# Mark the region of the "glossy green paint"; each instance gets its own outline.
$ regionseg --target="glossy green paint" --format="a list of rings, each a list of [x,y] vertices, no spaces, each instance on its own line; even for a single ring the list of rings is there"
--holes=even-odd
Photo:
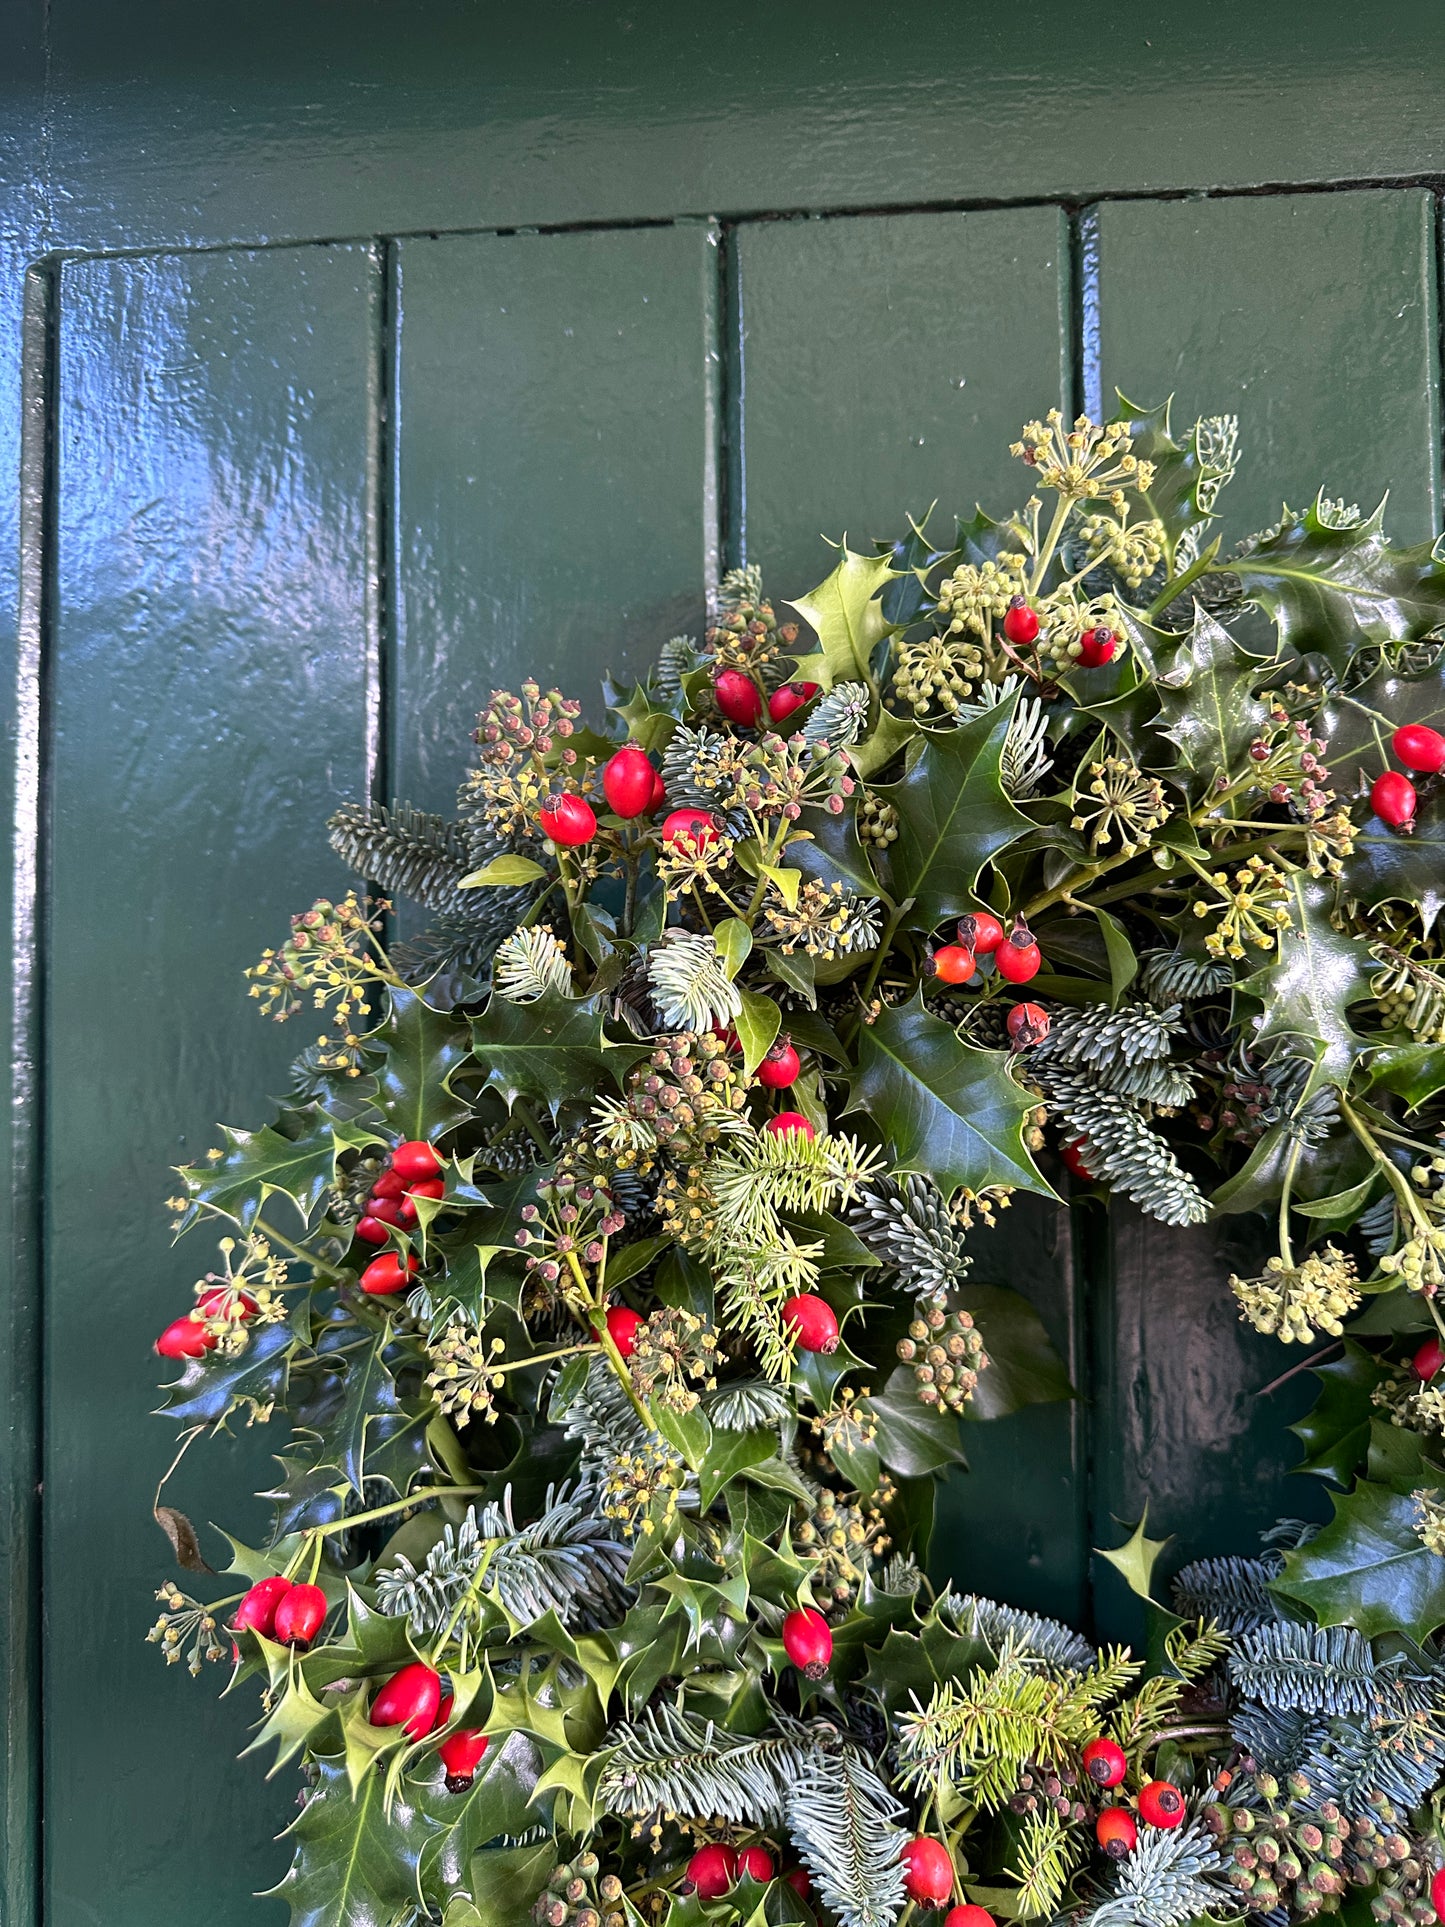
[[[271,1841],[288,1803],[260,1790],[255,1761],[235,1763],[250,1708],[216,1699],[222,1667],[194,1686],[140,1643],[164,1545],[146,1515],[168,1454],[139,1391],[157,1375],[150,1340],[190,1299],[190,1281],[215,1260],[201,1245],[167,1249],[168,1165],[203,1158],[218,1119],[251,1123],[309,1033],[262,1025],[245,1002],[239,970],[311,896],[342,881],[315,830],[338,800],[366,789],[373,556],[367,530],[374,441],[378,261],[366,248],[303,249],[76,264],[62,275],[48,1007],[45,1578],[50,1626],[44,1687],[48,1763],[46,1920],[63,1924],[246,1918],[250,1892],[285,1865]],[[167,1497],[198,1521],[221,1515],[242,1537],[261,1511],[243,1503],[284,1441],[238,1426],[239,1440],[201,1446]],[[216,1507],[215,1479],[238,1481],[236,1506]],[[225,1540],[207,1532],[206,1556],[224,1566]]]
[[[938,495],[941,515],[1014,500],[1004,445],[1026,411],[1123,386],[1141,401],[1177,387],[1180,409],[1242,407],[1248,466],[1233,491],[1236,534],[1273,518],[1276,491],[1393,487],[1391,527],[1421,535],[1438,499],[1437,193],[1444,164],[1431,6],[1166,9],[1149,0],[989,9],[867,5],[585,8],[421,0],[403,10],[272,0],[210,16],[172,0],[0,0],[0,631],[18,858],[12,921],[13,1180],[0,1199],[9,1276],[0,1346],[0,1597],[5,1601],[0,1919],[9,1927],[280,1919],[246,1895],[275,1874],[290,1785],[228,1762],[249,1711],[164,1668],[139,1639],[166,1550],[147,1514],[167,1435],[142,1415],[152,1334],[184,1296],[200,1250],[166,1251],[164,1165],[203,1149],[215,1116],[252,1120],[297,1039],[255,1027],[237,972],[310,892],[339,880],[317,843],[326,810],[376,781],[419,802],[445,803],[476,702],[529,667],[588,697],[599,671],[637,665],[672,628],[695,628],[714,559],[763,559],[776,597],[804,591],[822,574],[821,532],[862,541]],[[1303,1381],[1260,1398],[1281,1354],[1235,1324],[1219,1276],[1255,1250],[1253,1225],[1227,1225],[1217,1249],[1130,1217],[1023,1205],[977,1243],[977,1276],[1030,1294],[1092,1398],[965,1431],[973,1473],[942,1492],[935,1558],[960,1583],[1120,1628],[1132,1609],[1086,1548],[1121,1538],[1145,1499],[1182,1554],[1245,1549],[1268,1518],[1320,1504],[1316,1486],[1284,1476]],[[183,1470],[176,1495],[203,1519],[264,1475],[265,1431]],[[43,1686],[36,1553],[43,1523],[47,1614]],[[43,1752],[49,1788],[43,1894],[37,1788]]]

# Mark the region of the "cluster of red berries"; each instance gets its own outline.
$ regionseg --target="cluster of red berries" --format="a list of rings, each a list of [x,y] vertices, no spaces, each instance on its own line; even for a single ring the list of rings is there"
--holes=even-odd
[[[234,1630],[251,1631],[287,1646],[308,1646],[323,1624],[328,1608],[324,1591],[314,1584],[298,1584],[280,1575],[269,1575],[253,1585],[239,1601],[232,1623]]]
[[[940,981],[951,984],[967,983],[976,975],[978,958],[992,956],[999,975],[1008,983],[1023,983],[1032,979],[1041,968],[1042,955],[1034,936],[1021,917],[1016,917],[1012,930],[1006,933],[999,919],[987,910],[968,913],[958,920],[956,941],[940,946],[933,954],[933,969]]]
[[[354,1234],[362,1242],[377,1245],[385,1244],[391,1227],[408,1228],[417,1222],[416,1198],[440,1199],[446,1187],[441,1176],[442,1161],[428,1141],[414,1140],[400,1143],[391,1154],[386,1168],[374,1182]]]
[[[1413,828],[1419,794],[1410,778],[1395,770],[1387,770],[1375,779],[1370,792],[1371,806],[1378,817],[1390,827],[1408,832]],[[1424,724],[1406,724],[1395,729],[1391,741],[1394,754],[1410,771],[1431,775],[1439,774],[1445,767],[1445,735]]]
[[[1099,1814],[1095,1824],[1096,1839],[1104,1854],[1119,1860],[1133,1852],[1138,1843],[1138,1820],[1158,1830],[1170,1830],[1180,1825],[1185,1817],[1185,1799],[1179,1788],[1169,1781],[1155,1779],[1142,1786],[1137,1797],[1137,1811],[1123,1805],[1110,1805]],[[1112,1739],[1101,1735],[1084,1747],[1081,1759],[1087,1776],[1102,1791],[1120,1786],[1127,1774],[1127,1759],[1121,1747]]]
[[[722,715],[738,725],[751,728],[760,724],[764,706],[764,692],[754,678],[744,670],[732,668],[721,671],[713,682],[714,698]],[[786,682],[766,698],[768,716],[774,724],[781,724],[819,693],[820,684],[805,682]]]
[[[203,1294],[197,1302],[195,1310],[172,1321],[154,1342],[154,1349],[160,1356],[173,1359],[199,1358],[220,1343],[220,1333],[208,1327],[204,1321],[219,1318],[232,1300],[238,1304],[243,1321],[255,1315],[257,1302],[247,1293],[234,1294],[222,1284]]]
[[[741,1880],[748,1880],[764,1886],[774,1878],[774,1861],[765,1848],[755,1845],[740,1850],[725,1842],[707,1844],[695,1852],[686,1866],[684,1884],[704,1900],[720,1899]],[[807,1898],[811,1883],[806,1869],[797,1868],[782,1876],[801,1898]]]
[[[643,749],[630,743],[617,751],[602,769],[602,786],[609,808],[619,817],[628,820],[655,813],[665,799],[665,789],[660,775]],[[539,812],[539,822],[544,834],[559,846],[576,847],[589,843],[595,835],[598,827],[595,809],[581,796],[568,791],[550,796]]]
[[[1029,648],[1036,642],[1041,628],[1038,613],[1021,594],[1012,598],[1003,618],[1003,633],[1008,642],[1016,648]],[[1084,632],[1079,641],[1079,653],[1075,661],[1079,667],[1090,668],[1102,667],[1114,658],[1119,646],[1119,637],[1105,625],[1097,625]]]

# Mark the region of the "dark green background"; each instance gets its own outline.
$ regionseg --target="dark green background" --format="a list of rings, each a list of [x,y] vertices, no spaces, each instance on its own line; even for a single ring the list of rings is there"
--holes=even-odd
[[[166,1166],[203,1150],[214,1118],[251,1122],[304,1035],[263,1029],[246,1006],[238,971],[313,892],[340,882],[318,833],[336,800],[369,793],[445,802],[478,697],[530,667],[581,693],[696,622],[716,562],[761,559],[775,595],[802,592],[827,569],[819,535],[893,533],[902,510],[1011,502],[1007,441],[1025,414],[1109,394],[1242,412],[1247,465],[1230,505],[1240,534],[1323,485],[1370,502],[1388,486],[1397,536],[1435,527],[1439,485],[1437,242],[1445,133],[1435,5],[923,5],[470,4],[458,0],[0,1],[0,645],[15,803],[11,1147],[0,1379],[4,1732],[0,1922],[9,1927],[231,1927],[280,1914],[245,1897],[279,1873],[291,1784],[234,1761],[249,1709],[165,1669],[140,1641],[166,1550],[146,1514],[168,1435],[146,1417],[153,1332],[184,1304],[201,1252],[166,1245]],[[979,1276],[1009,1277],[1037,1300],[1092,1396],[967,1435],[974,1472],[944,1496],[937,1561],[964,1583],[1114,1627],[1128,1607],[1087,1556],[1142,1508],[1189,1553],[1248,1548],[1262,1523],[1321,1497],[1283,1474],[1302,1385],[1257,1398],[1282,1356],[1237,1327],[1220,1276],[1253,1228],[1182,1238],[1134,1218],[1020,1210],[979,1247]],[[244,1530],[269,1443],[262,1427],[180,1476],[177,1502]]]

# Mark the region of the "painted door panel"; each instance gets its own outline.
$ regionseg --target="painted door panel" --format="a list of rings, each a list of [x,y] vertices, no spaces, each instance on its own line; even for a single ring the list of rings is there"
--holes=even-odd
[[[192,1683],[143,1643],[147,1598],[169,1561],[148,1509],[174,1429],[144,1415],[154,1333],[190,1304],[190,1281],[216,1262],[203,1233],[169,1251],[164,1212],[169,1165],[203,1158],[218,1118],[254,1125],[312,1027],[309,1013],[278,1033],[247,1004],[239,969],[283,933],[290,913],[343,881],[317,832],[330,808],[367,785],[371,551],[368,534],[379,274],[372,250],[307,248],[251,255],[94,262],[66,268],[61,286],[48,1085],[46,1574],[49,1640],[46,1672],[48,1919],[58,1927],[265,1918],[248,1894],[285,1867],[272,1841],[287,1802],[260,1782],[257,1761],[234,1762],[253,1708],[216,1698],[223,1667]],[[168,1497],[203,1523],[216,1515],[243,1533],[262,1510],[243,1503],[281,1442],[239,1425],[236,1442],[202,1443]],[[225,1543],[207,1534],[207,1556],[224,1565]]]

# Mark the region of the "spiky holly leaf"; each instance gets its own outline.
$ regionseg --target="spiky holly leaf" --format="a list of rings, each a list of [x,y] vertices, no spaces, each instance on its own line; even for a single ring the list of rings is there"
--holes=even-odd
[[[1268,718],[1267,706],[1252,693],[1261,667],[1212,616],[1198,608],[1186,646],[1157,684],[1164,734],[1180,748],[1177,770],[1191,794],[1202,797],[1219,775],[1232,782],[1247,769],[1249,744],[1260,736]]]
[[[328,1188],[335,1182],[337,1154],[354,1142],[367,1141],[350,1126],[338,1126],[315,1104],[279,1113],[276,1124],[253,1132],[222,1126],[223,1147],[219,1158],[180,1170],[188,1203],[178,1222],[178,1234],[208,1216],[218,1214],[249,1231],[270,1195],[285,1196],[308,1223]]]
[[[1130,1538],[1122,1546],[1112,1549],[1096,1548],[1100,1555],[1118,1570],[1136,1595],[1152,1603],[1152,1579],[1154,1566],[1162,1553],[1172,1541],[1172,1535],[1157,1541],[1149,1539],[1146,1532],[1148,1511],[1147,1507]]]
[[[470,1116],[467,1104],[451,1092],[449,1079],[469,1057],[467,1025],[450,1013],[435,1011],[411,990],[393,986],[389,1016],[373,1037],[387,1051],[380,1069],[378,1107],[400,1140],[432,1139]]]
[[[213,1353],[186,1361],[181,1376],[166,1388],[159,1412],[187,1424],[216,1425],[247,1402],[268,1411],[284,1389],[298,1341],[288,1325],[267,1325],[250,1333],[245,1350],[238,1357],[219,1357]]]
[[[571,999],[552,992],[530,1004],[516,1004],[494,995],[484,1014],[471,1022],[473,1051],[487,1071],[487,1085],[502,1092],[510,1107],[519,1097],[539,1099],[553,1111],[569,1099],[589,1098],[607,1086],[619,1086],[627,1071],[649,1053],[646,1045],[612,1042],[605,1036],[601,999]]]
[[[422,1849],[437,1828],[404,1793],[387,1810],[381,1774],[366,1774],[353,1797],[344,1764],[333,1758],[316,1759],[317,1784],[288,1832],[297,1845],[292,1867],[268,1896],[283,1899],[291,1909],[291,1927],[383,1927],[408,1916],[417,1898],[417,1872]]]
[[[911,1366],[898,1365],[891,1374],[882,1392],[860,1401],[876,1422],[875,1450],[885,1466],[902,1477],[924,1477],[951,1464],[963,1462],[957,1418],[944,1407],[925,1405],[919,1397],[919,1387]]]
[[[1172,397],[1151,410],[1136,406],[1119,391],[1117,419],[1127,422],[1135,456],[1152,464],[1155,471],[1151,486],[1143,498],[1148,513],[1163,522],[1171,551],[1186,531],[1212,520],[1209,510],[1200,504],[1199,492],[1202,470],[1194,434],[1181,444],[1172,433]]]
[[[332,1462],[359,1496],[367,1480],[383,1477],[399,1491],[426,1463],[423,1436],[431,1401],[404,1400],[398,1392],[393,1372],[393,1335],[389,1327],[380,1332],[363,1334],[360,1342],[335,1356],[346,1358],[346,1369],[340,1400],[325,1429],[324,1459]]]
[[[1281,932],[1275,957],[1242,984],[1242,991],[1265,1006],[1254,1033],[1259,1046],[1285,1039],[1300,1039],[1318,1060],[1310,1083],[1346,1084],[1364,1043],[1348,1021],[1347,1006],[1367,989],[1362,967],[1369,961],[1365,947],[1335,930],[1330,921],[1333,892],[1301,871],[1286,880],[1292,928]]]
[[[875,792],[898,810],[898,836],[889,853],[895,897],[914,899],[907,921],[911,928],[930,929],[976,903],[975,885],[982,866],[1034,827],[1008,800],[1001,781],[1000,759],[1015,705],[1008,701],[955,729],[922,733],[920,750],[902,779]]]
[[[856,554],[847,548],[845,539],[838,567],[808,595],[790,604],[818,634],[819,651],[796,659],[799,679],[816,681],[826,690],[838,681],[856,681],[872,685],[871,662],[873,651],[892,629],[878,596],[895,573],[889,556]]]
[[[1321,1386],[1313,1409],[1290,1426],[1305,1448],[1305,1458],[1293,1470],[1329,1479],[1346,1487],[1363,1460],[1370,1439],[1370,1422],[1376,1411],[1371,1395],[1385,1374],[1372,1355],[1352,1340],[1345,1340],[1343,1357],[1312,1369]]]
[[[1343,866],[1343,882],[1346,893],[1370,909],[1391,901],[1416,903],[1426,932],[1431,931],[1445,904],[1445,796],[1438,792],[1421,803],[1410,834],[1393,829],[1372,813],[1357,833],[1354,850]]]
[[[1318,500],[1302,516],[1286,511],[1278,532],[1226,566],[1241,579],[1246,593],[1268,611],[1276,624],[1281,652],[1322,655],[1342,677],[1357,651],[1373,642],[1421,639],[1445,620],[1445,564],[1429,543],[1406,549],[1393,549],[1383,529],[1383,501],[1371,516],[1345,527],[1333,527],[1321,518]]]
[[[1055,1349],[1035,1308],[1018,1292],[1006,1287],[980,1284],[965,1286],[958,1296],[959,1308],[970,1313],[981,1334],[989,1364],[979,1376],[978,1386],[964,1413],[966,1419],[984,1422],[1003,1417],[1030,1404],[1055,1402],[1076,1396],[1065,1365]]]
[[[1010,1077],[1008,1053],[976,1050],[962,1043],[951,1026],[925,1011],[920,990],[906,1006],[885,1008],[875,1023],[861,1029],[857,1067],[850,1076],[848,1112],[865,1110],[893,1148],[896,1169],[931,1175],[947,1197],[962,1185],[975,1192],[1002,1183],[1051,1197],[1055,1195],[1036,1168],[1023,1140],[1023,1121],[1036,1102]]]
[[[1403,1098],[1408,1109],[1415,1109],[1445,1087],[1445,1044],[1411,1043],[1380,1047],[1372,1053],[1365,1085],[1366,1089],[1384,1089]]]
[[[1273,1590],[1305,1607],[1322,1626],[1353,1624],[1368,1638],[1401,1631],[1419,1643],[1445,1623],[1445,1560],[1427,1550],[1416,1532],[1417,1506],[1410,1495],[1361,1479],[1352,1492],[1333,1496],[1334,1518],[1313,1539],[1287,1555],[1282,1575],[1273,1584]]]
[[[515,1730],[499,1744],[490,1746],[470,1789],[461,1795],[446,1790],[444,1768],[433,1753],[424,1764],[425,1780],[406,1780],[407,1793],[439,1831],[424,1844],[420,1867],[421,1897],[434,1909],[442,1908],[453,1893],[470,1890],[470,1871],[474,1853],[502,1835],[519,1835],[538,1822],[539,1814],[528,1804],[542,1774],[542,1755],[534,1740]]]
[[[1319,732],[1326,740],[1326,757],[1334,789],[1346,798],[1371,781],[1392,763],[1390,741],[1394,728],[1406,722],[1423,724],[1445,733],[1445,657],[1444,653],[1424,674],[1408,677],[1386,661],[1363,683],[1344,694],[1337,692],[1321,711]]]

